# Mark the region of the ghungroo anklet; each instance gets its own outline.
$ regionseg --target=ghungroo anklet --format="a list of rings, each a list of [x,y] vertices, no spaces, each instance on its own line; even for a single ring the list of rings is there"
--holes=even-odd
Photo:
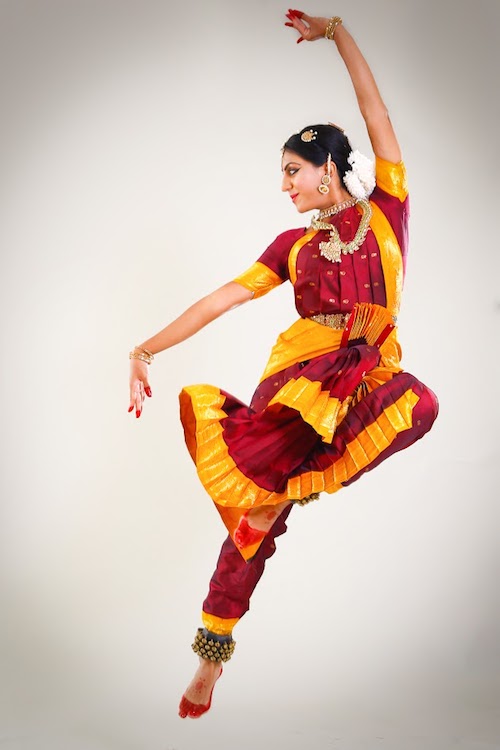
[[[212,661],[226,662],[230,660],[234,652],[236,643],[231,636],[219,636],[210,632],[203,628],[198,628],[192,648],[194,652],[204,659]]]
[[[302,506],[304,506],[311,502],[318,500],[320,496],[320,492],[315,492],[301,499],[294,500],[293,503]]]

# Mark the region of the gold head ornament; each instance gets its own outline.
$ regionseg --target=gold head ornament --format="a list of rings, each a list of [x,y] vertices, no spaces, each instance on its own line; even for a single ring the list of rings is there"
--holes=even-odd
[[[301,135],[301,140],[304,142],[310,142],[314,140],[316,140],[317,134],[318,136],[317,132],[311,129],[304,131]]]

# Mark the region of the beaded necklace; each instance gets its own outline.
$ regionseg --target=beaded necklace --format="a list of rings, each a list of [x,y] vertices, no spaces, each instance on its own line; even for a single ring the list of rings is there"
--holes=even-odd
[[[319,214],[318,218],[313,218],[311,224],[312,228],[316,230],[326,230],[330,232],[330,237],[328,242],[321,242],[319,245],[321,255],[332,262],[341,262],[342,255],[353,254],[363,243],[367,234],[370,220],[372,216],[372,209],[369,201],[361,199],[355,202],[361,206],[363,212],[359,226],[353,239],[347,243],[343,242],[336,227],[329,223],[319,220],[326,216]],[[332,211],[331,215],[338,213],[341,209],[340,207],[338,211]],[[329,211],[337,207],[333,207],[325,210]],[[338,204],[339,207],[344,204]]]

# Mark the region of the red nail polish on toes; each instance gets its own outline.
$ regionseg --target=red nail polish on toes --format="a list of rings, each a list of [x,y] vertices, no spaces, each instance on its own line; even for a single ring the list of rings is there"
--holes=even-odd
[[[195,704],[190,701],[183,695],[179,707],[179,716],[184,719],[188,716],[191,718],[198,718],[209,710],[211,706],[213,691],[216,683],[214,683],[210,694],[208,704]],[[221,665],[221,670],[215,682],[221,677],[223,670],[222,663]]]

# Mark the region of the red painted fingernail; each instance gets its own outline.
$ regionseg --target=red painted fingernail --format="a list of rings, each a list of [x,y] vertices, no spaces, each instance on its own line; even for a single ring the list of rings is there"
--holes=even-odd
[[[141,413],[141,411],[140,410],[136,410],[136,418],[139,418]]]
[[[133,409],[135,407],[131,406],[130,406],[128,410],[129,414]]]
[[[146,394],[150,397],[152,396],[152,392],[150,388],[148,387],[149,388],[145,388],[145,390]]]
[[[302,18],[304,14],[303,13],[302,11],[298,10],[292,10],[292,11],[297,17]]]
[[[293,27],[293,24],[291,23],[286,22],[284,25],[288,27]]]
[[[293,20],[293,15],[289,13],[287,13],[286,16],[287,17],[291,20]]]
[[[297,43],[299,43],[305,40],[304,39],[303,37],[299,37],[301,38],[297,39]]]

